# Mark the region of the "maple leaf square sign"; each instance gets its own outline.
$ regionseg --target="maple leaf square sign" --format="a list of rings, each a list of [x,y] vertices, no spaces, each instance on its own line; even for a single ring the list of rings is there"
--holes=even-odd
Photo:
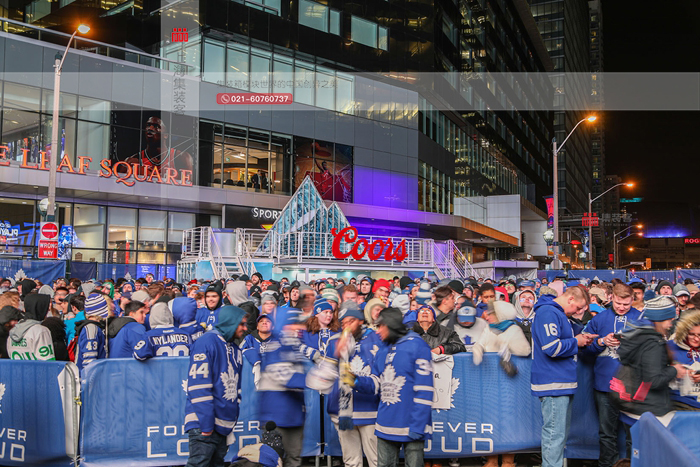
[[[38,255],[39,259],[57,259],[59,230],[57,222],[41,222],[40,229],[39,250]]]

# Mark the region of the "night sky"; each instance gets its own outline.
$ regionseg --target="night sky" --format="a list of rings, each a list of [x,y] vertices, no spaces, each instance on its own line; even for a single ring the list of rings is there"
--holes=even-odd
[[[700,112],[613,112],[604,113],[607,173],[620,175],[623,181],[631,180],[638,185],[633,189],[621,188],[621,197],[644,197],[643,203],[627,205],[629,211],[636,212],[639,220],[649,227],[648,234],[656,236],[687,236],[700,234],[700,184],[696,175],[700,166]],[[696,0],[678,0],[663,2],[643,0],[602,0],[603,8],[604,65],[606,72],[700,72],[700,2]]]

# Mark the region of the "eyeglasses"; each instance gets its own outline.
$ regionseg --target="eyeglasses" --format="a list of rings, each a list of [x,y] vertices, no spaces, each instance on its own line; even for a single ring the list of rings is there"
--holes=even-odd
[[[693,338],[700,339],[700,334],[689,333],[688,336],[688,338]]]

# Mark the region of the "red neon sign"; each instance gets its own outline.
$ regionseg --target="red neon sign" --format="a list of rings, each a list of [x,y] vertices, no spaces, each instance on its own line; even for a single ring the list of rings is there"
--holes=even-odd
[[[366,254],[370,260],[379,260],[383,256],[384,260],[389,261],[395,260],[399,262],[404,261],[407,256],[406,245],[406,239],[402,240],[395,248],[391,239],[379,239],[375,240],[370,244],[368,240],[363,238],[358,238],[358,233],[356,228],[352,227],[346,227],[339,232],[334,228],[330,231],[334,238],[331,249],[333,256],[337,259],[347,259],[350,255],[356,260],[361,260]],[[343,253],[340,248],[343,241],[350,243],[354,243],[349,252]]]

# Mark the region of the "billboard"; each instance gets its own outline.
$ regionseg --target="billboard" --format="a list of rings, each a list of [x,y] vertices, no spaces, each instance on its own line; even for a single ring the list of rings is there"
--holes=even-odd
[[[306,176],[310,176],[316,189],[324,200],[343,202],[353,202],[352,184],[353,183],[352,168],[353,155],[351,146],[336,144],[329,142],[318,141],[302,138],[295,138],[294,147],[294,190],[298,189]]]

